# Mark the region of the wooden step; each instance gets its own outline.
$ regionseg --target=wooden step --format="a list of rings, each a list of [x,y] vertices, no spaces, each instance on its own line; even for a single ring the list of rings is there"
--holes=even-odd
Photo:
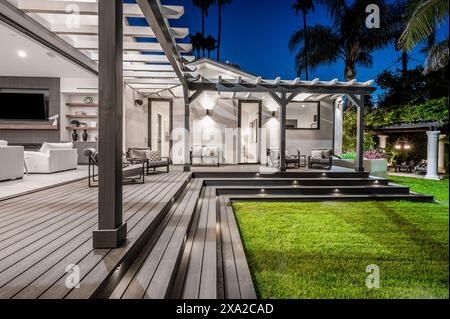
[[[210,186],[355,186],[378,185],[388,185],[388,179],[364,178],[247,178],[225,179],[212,179],[205,179],[205,185]]]
[[[193,177],[196,178],[208,179],[215,178],[220,178],[224,179],[229,178],[233,179],[240,178],[369,178],[369,172],[346,172],[324,171],[316,171],[294,172],[287,172],[262,173],[254,172],[193,172]]]
[[[217,232],[216,228],[217,218],[215,189],[211,187],[205,187],[197,209],[195,222],[188,237],[187,242],[176,280],[171,294],[171,298],[184,299],[217,299]]]
[[[144,298],[159,299],[167,298],[175,279],[180,261],[186,242],[186,238],[192,224],[195,211],[202,187],[203,182],[200,178],[191,182],[179,200],[175,201],[174,203],[159,227],[160,231],[156,233],[157,238],[151,238],[145,248],[143,248],[117,286],[109,298],[140,299]]]
[[[223,195],[237,194],[270,195],[332,195],[336,196],[343,195],[377,195],[386,194],[409,195],[409,188],[402,186],[369,185],[363,186],[304,186],[298,186],[294,185],[292,186],[270,186],[266,187],[262,186],[243,186],[239,187],[235,186],[217,186],[217,190],[218,194]]]

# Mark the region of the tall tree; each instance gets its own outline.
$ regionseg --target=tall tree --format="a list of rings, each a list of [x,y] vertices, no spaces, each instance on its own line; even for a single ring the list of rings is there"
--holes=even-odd
[[[205,19],[208,15],[209,8],[217,1],[215,0],[193,0],[193,5],[201,10],[202,18],[202,35],[204,39],[205,37]],[[205,54],[205,49],[203,49],[203,57]]]
[[[233,1],[231,0],[217,0],[218,2],[218,29],[217,48],[217,61],[220,61],[220,49],[221,45],[222,27],[222,11],[225,5],[229,4]]]
[[[296,0],[292,7],[295,11],[297,17],[301,11],[303,18],[303,31],[304,35],[303,36],[304,48],[303,52],[304,56],[303,55],[304,64],[296,64],[301,67],[297,69],[297,74],[299,77],[303,70],[301,66],[304,66],[305,76],[306,80],[309,80],[308,67],[309,63],[308,62],[309,49],[308,40],[307,17],[307,13],[315,9],[314,4],[312,0]]]
[[[341,59],[345,64],[344,76],[347,81],[356,78],[356,66],[361,65],[367,67],[371,67],[373,63],[373,58],[371,54],[373,51],[384,47],[391,42],[396,26],[395,16],[390,13],[395,11],[387,0],[356,0],[352,1],[340,0],[318,0],[328,9],[333,21],[333,27],[318,25],[309,28],[308,32],[309,36],[308,59],[307,65],[304,59],[306,49],[304,46],[304,33],[303,29],[297,30],[291,37],[289,41],[289,48],[292,50],[299,48],[295,58],[297,70],[308,68],[313,69],[320,65],[329,64],[333,63]],[[367,28],[366,21],[367,16],[366,9],[369,4],[377,4],[383,14],[380,15],[381,28]]]
[[[211,53],[212,51],[216,50],[217,46],[217,41],[212,35],[208,35],[204,40],[204,46],[207,52],[208,59],[209,57],[210,59]]]
[[[196,57],[199,59],[200,58],[201,50],[203,49],[204,45],[204,39],[201,33],[199,32],[198,31],[195,35],[191,34],[190,35],[190,42],[191,42],[194,53],[196,53]]]
[[[399,40],[399,45],[406,50],[411,50],[418,44],[424,41],[428,40],[429,52],[425,65],[425,72],[435,71],[446,66],[449,58],[448,35],[446,39],[435,44],[434,35],[437,27],[444,22],[448,18],[449,0],[410,0],[408,14],[408,18],[405,29]]]

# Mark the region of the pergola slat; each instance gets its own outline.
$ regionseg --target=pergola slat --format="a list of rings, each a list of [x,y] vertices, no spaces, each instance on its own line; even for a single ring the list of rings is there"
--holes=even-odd
[[[57,34],[66,35],[98,35],[98,25],[82,25],[75,27],[63,25],[51,25],[50,28],[51,31]],[[150,27],[136,26],[132,26],[124,25],[124,29],[123,32],[124,36],[143,37],[149,37],[154,38],[155,36],[154,32]],[[189,33],[187,28],[170,28],[170,32],[175,39],[184,39]]]
[[[123,49],[127,51],[133,51],[154,52],[164,52],[159,43],[134,42],[123,42]],[[80,50],[98,50],[98,41],[74,41],[74,47]],[[180,52],[187,53],[192,50],[192,44],[177,44],[177,47]]]

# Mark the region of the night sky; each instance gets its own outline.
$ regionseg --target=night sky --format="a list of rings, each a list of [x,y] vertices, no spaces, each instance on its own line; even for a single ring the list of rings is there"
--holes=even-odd
[[[278,76],[284,79],[295,79],[294,56],[290,52],[287,45],[290,36],[302,23],[302,16],[296,16],[292,6],[293,0],[234,0],[231,5],[227,5],[223,11],[221,58],[222,62],[228,61],[239,66],[243,70],[270,80]],[[377,74],[386,69],[394,70],[401,66],[400,53],[392,45],[373,53],[374,59],[373,67],[369,69],[361,67],[357,67],[357,81],[364,81],[375,78]],[[180,20],[170,20],[171,26],[189,27],[191,33],[201,32],[201,10],[192,6],[192,0],[162,0],[162,4],[173,5],[183,5],[185,9],[185,15]],[[342,61],[335,64],[322,66],[313,71],[309,78],[317,77],[323,80],[330,80],[334,78],[344,79]],[[316,10],[308,15],[308,25],[313,25],[317,23],[330,25],[331,23],[327,13],[323,7],[316,5]],[[210,8],[206,23],[206,35],[210,34],[216,37],[217,33],[217,13],[218,9],[216,5]],[[419,64],[423,64],[425,57],[417,47],[410,55],[409,67],[412,68]],[[448,29],[448,20],[445,27],[440,29],[440,38]],[[216,58],[215,51],[210,56]]]

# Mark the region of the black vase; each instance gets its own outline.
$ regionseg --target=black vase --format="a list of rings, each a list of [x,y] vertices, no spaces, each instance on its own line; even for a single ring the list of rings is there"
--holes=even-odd
[[[73,130],[72,137],[72,139],[75,143],[78,139],[78,135],[76,130]]]
[[[84,130],[83,134],[82,135],[82,139],[85,143],[88,139],[88,135],[87,130]]]

